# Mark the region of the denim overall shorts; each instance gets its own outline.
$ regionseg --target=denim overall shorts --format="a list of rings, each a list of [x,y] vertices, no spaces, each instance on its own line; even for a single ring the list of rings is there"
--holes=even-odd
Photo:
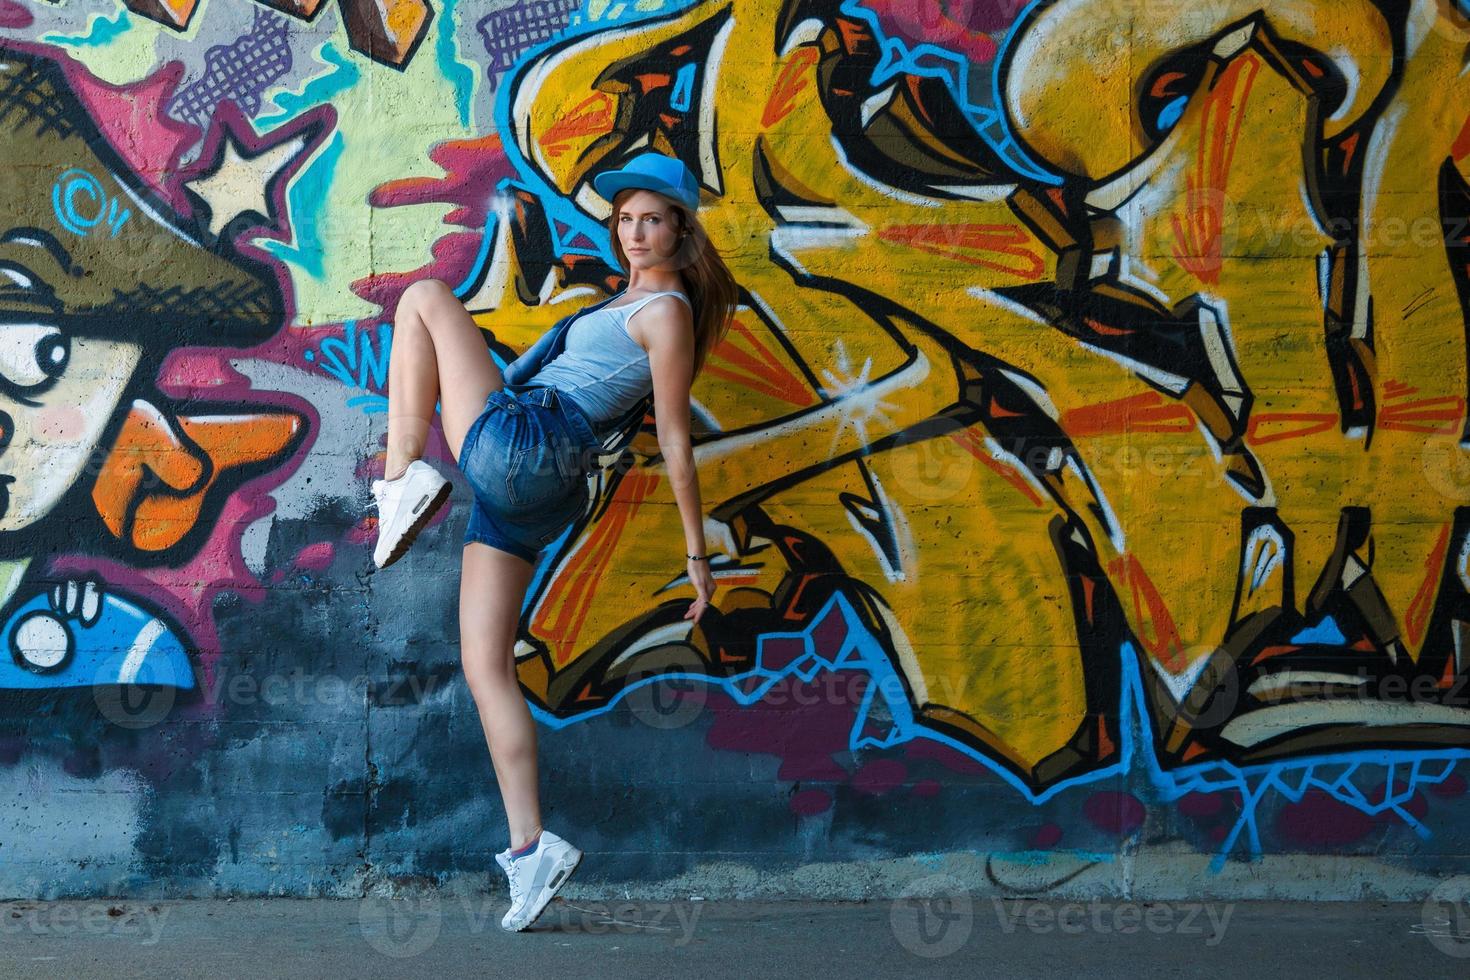
[[[587,416],[556,388],[538,385],[506,385],[488,396],[484,410],[467,429],[457,465],[475,494],[464,541],[480,542],[535,564],[542,549],[556,541],[585,509],[589,501],[588,475],[599,441]]]

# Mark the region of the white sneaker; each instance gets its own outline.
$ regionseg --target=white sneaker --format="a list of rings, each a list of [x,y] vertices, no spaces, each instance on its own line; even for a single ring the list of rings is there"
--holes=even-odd
[[[453,485],[423,460],[413,460],[399,477],[391,481],[377,480],[372,483],[371,490],[378,513],[378,535],[373,557],[377,568],[384,568],[396,561],[403,555],[421,530],[448,498]]]
[[[522,931],[537,919],[562,885],[568,880],[582,858],[582,852],[558,836],[543,829],[535,849],[519,858],[511,859],[509,849],[494,856],[505,872],[510,883],[511,905],[501,922],[502,928],[511,931]]]

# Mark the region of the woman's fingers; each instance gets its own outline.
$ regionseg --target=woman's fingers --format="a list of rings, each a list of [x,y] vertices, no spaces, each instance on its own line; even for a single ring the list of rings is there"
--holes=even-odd
[[[696,590],[697,597],[691,604],[683,619],[697,621],[709,605],[716,586],[713,576],[704,570],[701,574],[697,572],[691,573],[691,582]]]

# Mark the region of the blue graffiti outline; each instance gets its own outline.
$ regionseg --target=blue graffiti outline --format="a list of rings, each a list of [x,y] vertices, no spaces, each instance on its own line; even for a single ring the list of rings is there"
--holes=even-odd
[[[1210,863],[1211,872],[1220,872],[1243,832],[1247,832],[1249,859],[1258,859],[1263,851],[1254,811],[1270,789],[1296,803],[1313,787],[1367,814],[1394,813],[1423,840],[1433,833],[1403,808],[1419,788],[1443,782],[1470,751],[1459,749],[1421,750],[1361,749],[1330,753],[1307,758],[1241,766],[1225,761],[1211,761],[1165,770],[1156,756],[1137,652],[1125,641],[1120,648],[1123,681],[1119,695],[1120,747],[1117,762],[1034,791],[1023,779],[982,752],[917,720],[901,679],[876,637],[866,631],[848,599],[840,592],[833,595],[802,632],[761,634],[757,639],[756,667],[725,679],[685,671],[654,675],[622,688],[607,704],[563,719],[533,704],[533,717],[555,731],[611,711],[631,692],[651,684],[680,680],[716,687],[743,708],[760,700],[776,684],[791,676],[808,683],[822,671],[860,670],[870,675],[849,736],[849,751],[892,748],[922,738],[952,748],[998,776],[1029,803],[1039,805],[1068,790],[1138,773],[1145,777],[1150,802],[1171,803],[1188,794],[1239,791],[1243,810]],[[841,649],[830,658],[815,652],[814,633],[834,610],[842,616],[847,631]],[[1384,799],[1371,802],[1349,779],[1360,767],[1377,764],[1387,767]],[[778,670],[763,667],[767,641],[801,641],[805,651]],[[893,728],[882,738],[865,734],[877,694],[881,693]],[[1346,768],[1333,779],[1319,775],[1317,770],[1340,765]],[[1407,765],[1406,789],[1397,793],[1393,788]],[[1425,772],[1420,767],[1443,761],[1439,772]],[[1294,784],[1285,777],[1294,773],[1300,776]]]
[[[259,246],[281,261],[295,265],[316,280],[322,279],[325,250],[319,238],[317,223],[328,195],[327,190],[345,146],[340,128],[293,181],[287,193],[288,203],[287,211],[292,217],[293,243],[284,243],[271,239],[264,239]]]
[[[1032,0],[1029,4],[1018,13],[997,51],[991,67],[992,100],[996,106],[1003,105],[1003,81],[1001,75],[1001,66],[1006,63],[1012,44],[1022,31],[1020,30],[1037,10],[1051,2],[1051,0]],[[1029,156],[1018,141],[1005,112],[996,110],[995,114],[997,122],[1004,135],[1005,140],[1017,147],[1018,151],[1029,160]],[[1055,175],[1048,182],[1060,185],[1064,183],[1060,176]],[[1050,175],[1038,162],[1037,167]]]
[[[993,107],[975,105],[969,98],[970,61],[963,55],[929,42],[912,46],[906,40],[888,35],[881,24],[877,13],[862,6],[863,0],[844,0],[839,9],[842,13],[866,22],[883,55],[869,82],[876,86],[902,73],[943,80],[958,107],[974,129],[1009,167],[1020,175],[1046,184],[1061,185],[1063,179],[1035,161],[1016,138],[1003,111],[995,107],[1002,104],[999,67],[1017,29],[1044,0],[1036,0],[1017,15],[996,53],[992,63]],[[925,65],[927,58],[940,64]]]

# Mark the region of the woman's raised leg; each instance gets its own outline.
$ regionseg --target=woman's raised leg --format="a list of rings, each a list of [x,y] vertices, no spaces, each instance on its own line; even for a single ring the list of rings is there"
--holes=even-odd
[[[513,848],[523,845],[540,829],[540,818],[535,726],[515,672],[513,652],[521,606],[533,572],[530,562],[475,541],[464,546],[460,598],[461,658],[465,677],[475,700],[506,809]],[[388,456],[385,476],[391,480],[422,454],[435,406],[439,402],[445,438],[457,461],[466,431],[481,412],[490,393],[501,388],[504,382],[478,327],[446,284],[433,278],[415,282],[402,294],[396,313],[389,374]]]
[[[536,729],[514,667],[514,645],[522,604],[534,567],[523,559],[478,542],[469,542],[464,546],[459,610],[462,668],[478,710],[507,815],[511,848],[520,848],[540,830],[539,786]]]
[[[490,393],[503,387],[500,371],[490,354],[482,332],[446,283],[435,278],[416,281],[403,292],[395,312],[389,371],[388,441],[385,477],[390,480],[401,474],[411,461],[422,457],[436,403],[440,405],[444,435],[457,461],[466,430],[480,414]]]

